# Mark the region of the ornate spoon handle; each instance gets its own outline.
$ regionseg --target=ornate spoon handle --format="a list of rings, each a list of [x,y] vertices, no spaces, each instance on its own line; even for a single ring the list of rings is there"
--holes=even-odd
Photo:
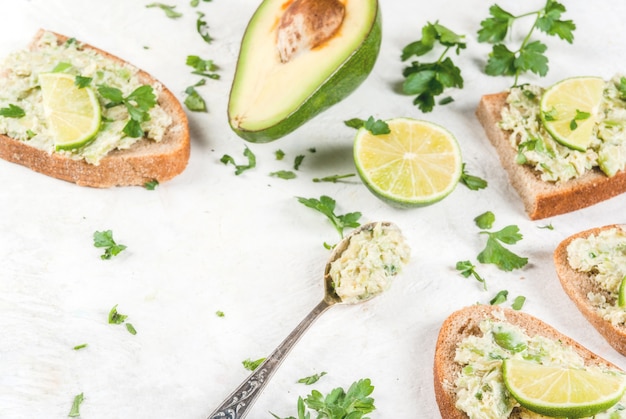
[[[291,349],[297,342],[303,334],[319,316],[335,303],[335,301],[323,299],[298,325],[249,377],[236,389],[235,389],[215,411],[209,415],[208,419],[241,419],[245,417],[259,395]]]

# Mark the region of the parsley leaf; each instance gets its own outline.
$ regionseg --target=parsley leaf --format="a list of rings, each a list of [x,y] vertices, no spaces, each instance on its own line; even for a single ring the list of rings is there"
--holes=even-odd
[[[479,282],[483,284],[483,289],[487,291],[487,285],[485,279],[480,276],[476,270],[476,266],[472,264],[469,260],[464,261],[458,261],[456,264],[456,270],[460,271],[460,273],[463,277],[467,278],[471,275]]]
[[[68,417],[80,417],[80,406],[84,400],[84,396],[82,392],[74,397],[70,412],[69,411]]]
[[[498,305],[503,303],[507,300],[508,296],[508,291],[506,290],[500,290],[490,301],[490,305]]]
[[[0,108],[0,117],[17,118],[21,118],[25,116],[25,112],[22,108],[17,106],[13,104],[9,104],[9,106],[4,108]]]
[[[401,60],[405,61],[414,56],[420,57],[433,50],[437,41],[444,49],[437,61],[428,63],[412,62],[411,66],[403,68],[403,75],[405,79],[402,85],[402,92],[408,95],[417,95],[413,102],[422,112],[431,112],[435,105],[434,97],[442,94],[446,88],[463,87],[463,79],[461,75],[461,71],[446,54],[453,48],[459,54],[461,50],[466,48],[463,35],[458,35],[446,27],[436,22],[429,23],[422,28],[422,38],[405,46],[402,51]],[[442,104],[450,103],[453,99],[447,98],[439,103]]]
[[[488,238],[485,249],[478,254],[477,258],[480,263],[489,263],[494,264],[500,269],[506,271],[510,271],[524,267],[528,263],[528,259],[517,255],[506,248],[501,244],[514,244],[523,238],[519,232],[519,228],[514,225],[510,225],[497,232],[482,231],[481,234],[487,234]]]
[[[306,377],[300,379],[296,382],[308,385],[310,385],[316,383],[323,376],[327,374],[326,372],[322,372],[317,374],[316,374]]]
[[[89,86],[92,80],[92,78],[90,77],[86,77],[78,75],[75,77],[75,81],[74,83],[77,87],[82,88]]]
[[[236,169],[235,171],[235,175],[239,175],[245,171],[256,167],[256,157],[252,151],[246,146],[244,150],[243,154],[248,160],[248,165],[238,165],[231,156],[224,154],[220,160],[223,164],[230,164],[234,165]]]
[[[208,25],[206,21],[203,19],[205,15],[205,14],[201,12],[197,12],[196,29],[198,33],[205,42],[210,44],[213,40],[213,39],[209,33],[208,29]]]
[[[156,188],[159,184],[158,180],[154,179],[153,180],[145,182],[143,186],[144,186],[145,189],[150,190],[155,190]]]
[[[478,190],[486,188],[488,185],[487,181],[479,177],[472,175],[467,172],[465,166],[465,162],[462,165],[462,172],[460,180],[462,184],[471,190]]]
[[[136,335],[137,333],[133,325],[124,321],[129,316],[121,314],[117,312],[117,303],[110,311],[108,317],[108,324],[125,324],[127,331],[133,335]]]
[[[539,41],[531,39],[536,28],[549,36],[557,36],[571,44],[573,40],[573,32],[577,26],[570,20],[560,20],[561,16],[566,10],[562,4],[554,0],[547,0],[544,7],[538,10],[518,15],[514,15],[497,5],[489,7],[489,17],[480,22],[481,28],[478,32],[478,41],[493,44],[485,69],[486,74],[494,76],[514,76],[514,87],[518,84],[519,76],[529,71],[544,77],[548,71],[548,59],[545,55],[548,46]],[[503,42],[515,22],[519,19],[534,16],[535,20],[517,49],[509,49]]]
[[[126,249],[126,246],[122,244],[117,244],[113,238],[112,232],[110,229],[105,231],[97,231],[93,233],[94,246],[98,248],[104,248],[105,252],[101,255],[101,259],[105,260],[110,259],[114,256],[116,256],[121,252]]]
[[[198,112],[206,112],[207,108],[206,103],[199,93],[195,88],[197,86],[205,83],[200,83],[193,86],[190,86],[185,89],[185,92],[187,95],[184,101],[185,106],[191,111]]]
[[[284,170],[280,170],[278,171],[272,172],[271,171],[270,176],[277,177],[281,179],[288,180],[296,178],[298,176],[292,171]]]
[[[168,5],[161,3],[152,3],[145,6],[147,8],[158,8],[162,9],[165,13],[167,17],[174,19],[183,16],[182,13],[180,13],[174,10],[177,7],[174,5]]]
[[[213,79],[219,79],[220,75],[214,72],[220,69],[212,60],[208,59],[203,59],[196,55],[189,55],[186,60],[186,64],[195,70],[191,72],[194,74]]]
[[[490,17],[485,19],[480,23],[481,28],[478,32],[478,42],[486,42],[495,43],[503,41],[507,33],[515,18],[512,14],[504,10],[499,6],[494,4],[489,9]]]
[[[319,199],[313,198],[308,198],[297,197],[298,201],[307,207],[311,208],[325,215],[330,221],[342,238],[344,229],[348,227],[355,228],[361,226],[358,221],[362,214],[359,212],[354,212],[341,215],[336,215],[335,212],[336,202],[333,198],[323,195]]]
[[[299,168],[303,161],[305,157],[304,155],[297,155],[294,160],[294,170],[299,170]]]
[[[525,302],[526,298],[527,297],[521,296],[517,296],[511,306],[514,310],[521,310]]]
[[[490,229],[495,221],[495,215],[490,211],[488,211],[474,218],[475,224],[481,229]]]
[[[588,119],[591,115],[589,112],[579,111],[581,110],[576,109],[576,113],[574,117],[570,122],[570,130],[573,131],[578,127],[577,121],[580,121]]]
[[[374,399],[369,396],[373,393],[374,387],[369,379],[362,379],[352,384],[347,392],[340,387],[334,389],[325,396],[321,392],[314,390],[305,399],[299,397],[297,406],[298,412],[298,419],[307,419],[311,418],[311,413],[306,411],[306,408],[318,412],[317,419],[367,419],[364,415],[375,410]],[[281,419],[278,415],[271,413],[277,419]],[[297,419],[292,416],[283,419]]]
[[[345,125],[352,128],[359,129],[362,127],[369,131],[374,135],[378,135],[389,134],[390,130],[388,125],[385,121],[381,120],[375,120],[371,115],[367,120],[363,120],[358,118],[354,118],[343,122]]]
[[[101,96],[110,102],[104,105],[107,108],[123,105],[126,107],[130,118],[123,130],[126,135],[133,138],[138,138],[144,135],[144,131],[141,127],[141,123],[150,120],[149,110],[156,105],[157,101],[153,88],[149,85],[143,85],[138,87],[126,97],[123,97],[122,91],[116,88],[104,85],[98,86],[98,91]]]
[[[260,358],[256,360],[247,359],[243,361],[242,362],[242,366],[243,365],[245,369],[252,371],[256,370],[260,364],[262,364],[265,360],[265,358]]]
[[[135,335],[137,334],[136,330],[133,325],[129,323],[125,323],[125,324],[127,331],[133,335]]]
[[[128,316],[126,315],[121,314],[117,312],[117,305],[118,307],[117,303],[110,311],[108,317],[108,323],[111,324],[122,324]]]
[[[78,350],[86,348],[89,345],[86,343],[82,344],[80,344],[73,347],[73,350]]]

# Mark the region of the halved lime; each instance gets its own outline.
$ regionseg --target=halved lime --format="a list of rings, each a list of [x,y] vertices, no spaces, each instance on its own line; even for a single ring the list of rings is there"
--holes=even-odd
[[[79,88],[75,83],[75,76],[65,73],[41,73],[39,77],[43,100],[44,114],[54,138],[55,148],[59,150],[72,150],[84,146],[94,139],[99,130],[101,118],[101,109],[97,98],[92,88],[88,87]]]
[[[462,160],[460,148],[454,136],[446,129],[434,123],[406,118],[396,118],[386,121],[390,130],[389,134],[375,135],[364,128],[360,128],[356,136],[353,153],[356,167],[363,182],[374,195],[386,202],[396,206],[411,207],[427,205],[439,201],[451,193],[459,181],[462,171]]]
[[[556,141],[570,148],[581,151],[586,151],[592,139],[593,130],[597,120],[596,113],[601,102],[605,83],[602,78],[594,77],[576,77],[563,80],[548,88],[542,96],[540,105],[541,117],[544,127]]]
[[[622,280],[619,287],[618,296],[618,306],[621,307],[625,307],[626,305],[626,275]]]
[[[530,361],[514,359],[508,359],[503,362],[502,370],[504,383],[506,387],[520,405],[534,412],[551,417],[576,418],[592,416],[613,406],[621,399],[626,389],[626,375],[618,372],[607,372],[596,370],[544,365]]]

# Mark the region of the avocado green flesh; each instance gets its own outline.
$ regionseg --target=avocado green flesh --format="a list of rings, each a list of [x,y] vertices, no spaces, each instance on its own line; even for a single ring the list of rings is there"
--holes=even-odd
[[[276,29],[285,5],[285,0],[265,0],[253,15],[243,39],[235,76],[230,96],[228,114],[231,127],[241,137],[251,142],[263,143],[275,140],[288,134],[321,112],[348,96],[367,78],[377,59],[381,41],[381,17],[377,0],[352,0],[345,3],[346,10],[344,22],[336,34],[329,40],[319,47],[301,52],[285,64],[280,61],[276,44]]]

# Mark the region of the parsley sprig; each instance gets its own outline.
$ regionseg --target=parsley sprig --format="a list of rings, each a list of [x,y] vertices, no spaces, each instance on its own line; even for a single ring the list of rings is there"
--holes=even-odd
[[[98,248],[104,248],[104,252],[101,256],[101,259],[106,260],[110,259],[114,256],[116,256],[121,252],[126,249],[125,245],[116,243],[115,239],[114,241],[112,230],[108,230],[104,231],[97,231],[93,233],[94,246]]]
[[[299,396],[297,405],[298,413],[297,417],[291,416],[283,418],[271,413],[276,419],[311,419],[311,413],[308,409],[317,412],[316,418],[321,419],[367,419],[364,415],[368,414],[375,410],[374,400],[370,395],[374,392],[374,387],[371,383],[371,379],[362,379],[352,384],[347,391],[340,387],[334,389],[325,396],[321,392],[314,390],[304,399]]]
[[[128,315],[120,314],[117,310],[117,305],[113,306],[108,315],[108,323],[111,324],[117,324],[115,325],[125,324],[127,331],[133,335],[137,334],[136,330],[132,324],[126,322]]]
[[[235,175],[239,175],[245,171],[256,167],[256,157],[254,153],[247,147],[245,147],[243,154],[248,160],[248,165],[241,164],[237,164],[234,159],[234,158],[227,154],[223,155],[220,160],[223,164],[227,165],[228,164],[232,164],[235,168]]]
[[[489,231],[495,222],[495,216],[491,211],[487,211],[474,218],[475,225],[481,230],[480,233],[488,236],[485,247],[477,256],[478,262],[485,264],[494,264],[501,270],[506,271],[510,271],[524,267],[528,262],[528,258],[519,256],[505,247],[504,244],[511,245],[520,241],[523,237],[516,225],[509,225],[498,231]],[[463,277],[467,278],[471,276],[483,285],[483,289],[487,290],[486,280],[477,272],[476,267],[470,260],[463,260],[456,263],[455,268]]]
[[[487,263],[494,264],[500,269],[504,271],[510,271],[524,267],[528,262],[528,258],[519,256],[506,248],[503,244],[513,245],[523,238],[517,225],[509,225],[498,231],[493,232],[484,230],[479,232],[488,236],[485,248],[478,254],[477,259],[479,262],[487,264]]]
[[[548,59],[545,54],[547,47],[544,43],[538,40],[533,40],[532,35],[536,29],[550,36],[557,36],[571,44],[574,38],[573,33],[577,26],[570,20],[562,20],[561,15],[567,10],[562,4],[554,0],[547,0],[543,8],[538,10],[518,15],[514,15],[497,5],[492,5],[489,10],[490,16],[481,22],[481,28],[478,32],[478,41],[494,44],[485,68],[486,74],[494,76],[514,76],[513,86],[517,86],[520,75],[529,71],[544,77],[548,71]],[[517,49],[511,49],[503,42],[515,22],[526,17],[531,17],[535,18],[528,32]]]
[[[311,208],[323,214],[328,218],[342,238],[343,237],[345,228],[355,228],[360,226],[359,220],[362,214],[359,212],[353,212],[340,215],[335,214],[336,202],[334,199],[328,196],[322,195],[319,199],[313,198],[309,198],[297,197],[298,201],[307,207]]]
[[[157,102],[156,96],[151,85],[143,85],[138,87],[126,97],[123,96],[123,92],[117,88],[105,85],[102,85],[97,88],[99,93],[104,99],[110,100],[104,107],[110,108],[122,105],[126,107],[130,118],[123,129],[123,132],[128,136],[134,138],[138,138],[143,136],[144,132],[140,124],[150,120],[149,110],[155,106]]]
[[[408,95],[417,95],[413,102],[422,112],[431,112],[435,105],[435,97],[441,95],[446,88],[463,88],[463,80],[460,70],[447,55],[451,51],[455,51],[457,55],[465,48],[464,35],[457,34],[439,23],[429,23],[422,28],[422,38],[405,46],[402,51],[401,60],[405,61],[414,56],[420,57],[432,51],[438,42],[444,49],[436,61],[427,63],[416,61],[412,62],[411,66],[404,68],[403,73],[405,79],[402,85],[402,92]],[[451,102],[451,98],[444,98],[439,104],[445,104]]]
[[[367,130],[374,135],[381,135],[390,133],[390,129],[388,125],[385,121],[379,119],[377,120],[371,116],[366,120],[357,118],[353,118],[349,120],[344,121],[345,125],[352,128],[359,129],[363,127]]]

